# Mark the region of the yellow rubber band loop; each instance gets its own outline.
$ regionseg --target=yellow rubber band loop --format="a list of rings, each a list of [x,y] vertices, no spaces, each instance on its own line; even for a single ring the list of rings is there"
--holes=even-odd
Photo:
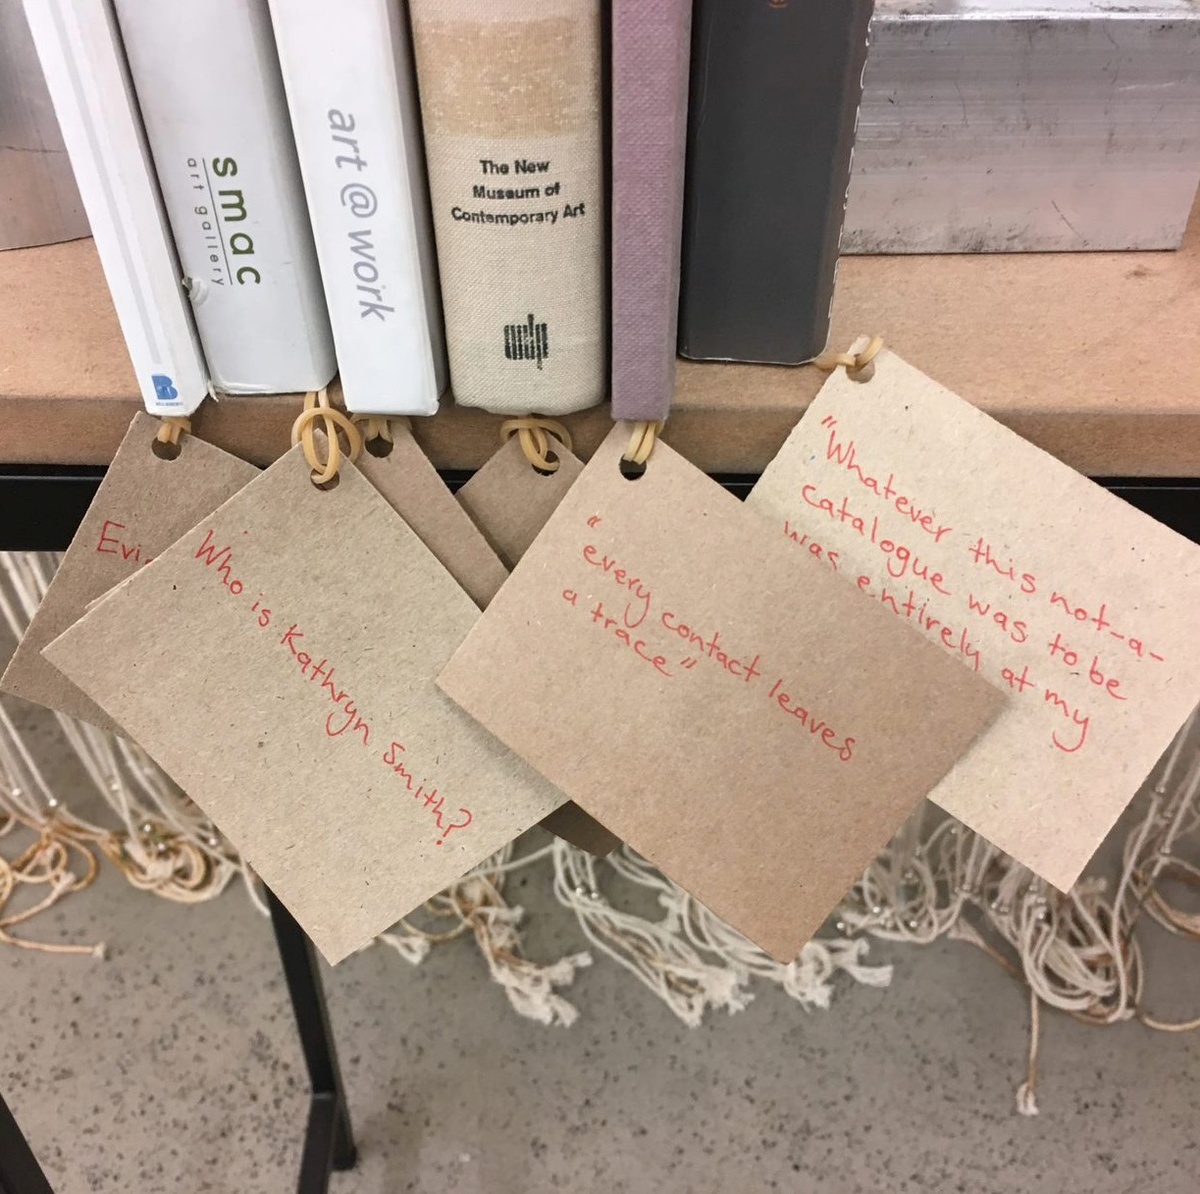
[[[621,459],[637,465],[644,465],[650,457],[662,426],[661,422],[647,421],[639,421],[634,424],[629,445]]]
[[[343,453],[353,462],[358,458],[362,447],[362,438],[355,424],[346,414],[330,405],[327,392],[323,389],[317,393],[310,393],[306,396],[304,410],[296,417],[291,430],[291,445],[302,444],[305,458],[313,473],[312,480],[315,485],[329,483],[337,474]],[[318,420],[322,421],[327,447],[327,458],[323,463],[318,455],[314,433],[314,425]],[[344,453],[337,433],[340,429],[345,434],[348,451]]]
[[[839,367],[844,367],[850,376],[862,371],[878,354],[884,346],[883,336],[874,335],[864,349],[858,353],[825,353],[813,360],[811,364],[824,371],[831,372]]]
[[[559,467],[559,459],[552,455],[551,435],[557,439],[567,451],[571,451],[573,446],[570,434],[564,425],[553,419],[526,416],[507,420],[501,424],[501,438],[504,443],[514,435],[519,436],[521,447],[529,463],[535,468],[545,472],[555,472]]]
[[[157,441],[164,444],[177,445],[182,435],[191,433],[191,424],[189,418],[182,416],[166,416],[161,419],[155,437]]]
[[[392,422],[393,416],[356,414],[351,419],[357,425],[362,424],[362,437],[365,443],[378,438],[390,443],[394,443],[394,433],[392,429]],[[409,421],[403,419],[406,426]]]

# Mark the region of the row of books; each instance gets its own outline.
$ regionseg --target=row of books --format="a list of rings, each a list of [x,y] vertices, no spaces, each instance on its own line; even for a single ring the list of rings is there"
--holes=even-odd
[[[432,414],[449,385],[459,403],[503,413],[567,414],[623,392],[669,393],[676,346],[685,357],[799,363],[824,348],[870,15],[871,0],[538,0],[216,0],[173,6],[158,0],[25,0],[24,4],[145,401],[157,413],[190,413],[208,393],[251,394],[317,390],[339,373],[347,407],[361,413]]]

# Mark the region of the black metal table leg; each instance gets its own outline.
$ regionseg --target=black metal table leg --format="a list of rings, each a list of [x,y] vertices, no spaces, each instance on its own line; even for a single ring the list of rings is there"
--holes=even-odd
[[[312,944],[291,914],[268,888],[267,895],[273,925],[311,1084],[312,1096],[297,1189],[298,1194],[326,1194],[331,1171],[350,1169],[356,1164],[357,1156],[323,989]]]
[[[51,1186],[4,1100],[0,1095],[0,1194],[53,1194]]]

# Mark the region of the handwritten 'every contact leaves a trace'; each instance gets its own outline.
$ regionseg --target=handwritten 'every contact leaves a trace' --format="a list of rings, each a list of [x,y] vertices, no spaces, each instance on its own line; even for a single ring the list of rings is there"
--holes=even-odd
[[[591,814],[740,930],[779,958],[791,959],[864,866],[993,714],[1003,697],[835,576],[812,573],[781,535],[664,444],[658,444],[641,479],[627,481],[617,467],[629,433],[618,428],[599,449],[439,678],[446,692]]]

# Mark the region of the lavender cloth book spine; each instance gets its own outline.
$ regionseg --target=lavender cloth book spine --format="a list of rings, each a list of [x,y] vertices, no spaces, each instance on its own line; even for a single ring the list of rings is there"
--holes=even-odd
[[[674,389],[692,0],[612,0],[612,412],[614,419],[658,421],[666,418]]]

